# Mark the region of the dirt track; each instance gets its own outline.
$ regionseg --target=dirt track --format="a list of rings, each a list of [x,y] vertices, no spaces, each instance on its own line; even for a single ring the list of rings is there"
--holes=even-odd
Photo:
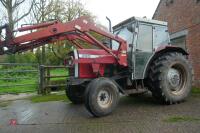
[[[24,100],[20,100],[12,102],[9,106],[5,107],[0,107],[0,133],[43,133],[47,132],[50,133],[60,133],[64,132],[71,133],[77,132],[78,133],[82,132],[85,133],[99,133],[103,132],[110,133],[144,133],[188,133],[200,133],[200,96],[190,97],[186,102],[179,104],[167,106],[158,104],[151,96],[147,95],[139,98],[129,98],[125,97],[121,98],[120,104],[114,113],[106,117],[100,118],[93,118],[82,105],[80,106],[70,104],[72,103],[58,102],[54,102],[40,103],[34,104],[29,101]],[[17,123],[15,124],[15,119]]]

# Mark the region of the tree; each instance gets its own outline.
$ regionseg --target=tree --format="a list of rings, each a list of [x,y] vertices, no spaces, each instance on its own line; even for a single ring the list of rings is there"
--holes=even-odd
[[[58,5],[56,5],[54,4],[58,1],[56,0],[36,0],[34,4],[33,9],[31,16],[35,21],[32,22],[35,23],[43,23],[45,21],[49,21],[49,15],[50,17],[52,13],[56,11],[54,10],[56,10]]]
[[[26,0],[0,0],[1,6],[3,6],[4,9],[5,7],[7,20],[8,21],[10,30],[13,31],[16,25],[20,21],[24,18],[29,15],[33,7],[34,1],[36,0],[32,0],[31,3],[30,7],[28,8],[27,12],[23,13],[22,14],[22,10],[20,10],[20,8],[23,4],[25,6],[24,4]]]
[[[84,5],[82,4],[81,0],[58,0],[53,4],[57,5],[55,9],[54,13],[51,14],[51,18],[54,18],[63,22],[68,22],[73,20],[81,16],[82,16],[86,15],[91,17],[92,19],[94,18],[89,11],[85,9]],[[59,41],[52,45],[52,50],[56,56],[60,59],[64,59],[66,57],[66,53],[68,53],[69,52],[72,45],[71,45],[69,41]]]
[[[0,5],[0,13],[1,11],[0,20],[0,26],[4,25],[6,22],[7,17],[6,16],[5,9],[3,7],[2,9]]]
[[[85,9],[84,5],[82,4],[80,0],[67,0],[64,5],[65,5],[66,9],[65,10],[65,15],[64,20],[66,21],[70,21],[75,19],[81,16],[85,15],[92,16],[90,12],[89,11]]]
[[[32,13],[31,14],[32,20],[34,20],[33,23],[41,23],[45,21],[58,20],[63,22],[67,22],[75,19],[81,16],[86,15],[90,15],[91,17],[91,13],[85,9],[84,5],[82,4],[80,0],[36,0],[35,4],[34,4]],[[40,63],[43,64],[47,62],[49,62],[50,61],[46,60],[45,55],[49,55],[48,51],[49,52],[53,52],[59,59],[64,57],[65,55],[66,57],[66,52],[69,51],[70,47],[69,42],[67,41],[61,41],[54,44],[49,44],[48,47],[42,46],[42,52],[39,52],[41,48],[37,49],[37,58],[39,53],[41,56]]]
[[[14,31],[15,26],[23,19],[30,14],[31,10],[32,10],[33,6],[35,0],[31,0],[30,6],[26,12],[24,14],[23,10],[20,10],[22,6],[22,5],[27,7],[29,5],[25,5],[25,2],[29,1],[27,0],[0,0],[0,1],[1,6],[0,4],[1,9],[5,9],[6,14],[7,15],[3,16],[7,18],[7,22],[11,31]],[[15,55],[14,55],[10,57],[14,58],[13,59],[15,63]],[[12,36],[14,36],[13,32],[11,32],[12,34]]]
[[[33,21],[32,23],[42,23],[46,21],[49,21],[51,19],[52,15],[57,14],[59,14],[57,13],[61,11],[64,10],[60,8],[62,4],[62,3],[58,1],[60,0],[36,0],[36,2],[34,4],[32,14],[31,16]],[[45,58],[46,53],[46,49],[45,46],[42,46],[42,52],[39,52],[40,48],[37,49],[38,53],[41,53],[41,57],[39,61],[40,64],[45,64],[46,60],[45,62],[46,56]],[[62,15],[60,14],[56,16]]]
[[[84,15],[87,15],[92,16],[90,12],[86,10],[84,6],[81,2],[81,0],[36,0],[36,1],[33,7],[32,17],[35,19],[35,23],[40,23],[44,21],[54,20],[58,20],[63,22],[67,22]]]

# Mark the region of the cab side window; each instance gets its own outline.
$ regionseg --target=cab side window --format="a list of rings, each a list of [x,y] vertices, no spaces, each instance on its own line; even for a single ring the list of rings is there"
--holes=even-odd
[[[153,30],[152,26],[140,24],[139,29],[138,40],[137,45],[137,49],[142,51],[145,52],[152,52],[153,50]]]
[[[168,31],[168,28],[165,26],[155,26],[154,29],[154,47],[155,49],[162,45],[167,45],[168,44],[170,39],[169,40],[169,35],[167,31]]]

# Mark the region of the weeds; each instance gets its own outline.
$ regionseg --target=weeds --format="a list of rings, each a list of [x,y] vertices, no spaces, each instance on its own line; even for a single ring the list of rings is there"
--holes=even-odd
[[[187,116],[173,116],[171,117],[170,117],[164,120],[166,122],[172,123],[181,122],[191,122],[200,121],[200,118],[191,117]]]
[[[52,95],[48,95],[40,96],[42,95],[36,96],[34,96],[30,98],[28,99],[32,101],[30,102],[37,103],[42,102],[57,101],[68,101],[68,99],[65,94],[50,94]]]

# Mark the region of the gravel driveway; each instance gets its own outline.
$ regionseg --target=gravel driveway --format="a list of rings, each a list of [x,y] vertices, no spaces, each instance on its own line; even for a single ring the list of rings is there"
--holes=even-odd
[[[180,104],[172,105],[161,105],[156,102],[150,95],[146,95],[144,96],[135,98],[131,98],[125,97],[121,98],[119,105],[115,112],[110,115],[106,117],[100,118],[93,118],[86,110],[83,105],[74,105],[70,103],[62,102],[31,103],[30,101],[26,100],[18,100],[11,103],[6,107],[0,107],[0,133],[46,133],[44,132],[53,133],[64,133],[62,132],[71,133],[103,133],[101,132],[110,133],[176,133],[200,133],[200,96],[195,96],[191,97],[185,102]]]

